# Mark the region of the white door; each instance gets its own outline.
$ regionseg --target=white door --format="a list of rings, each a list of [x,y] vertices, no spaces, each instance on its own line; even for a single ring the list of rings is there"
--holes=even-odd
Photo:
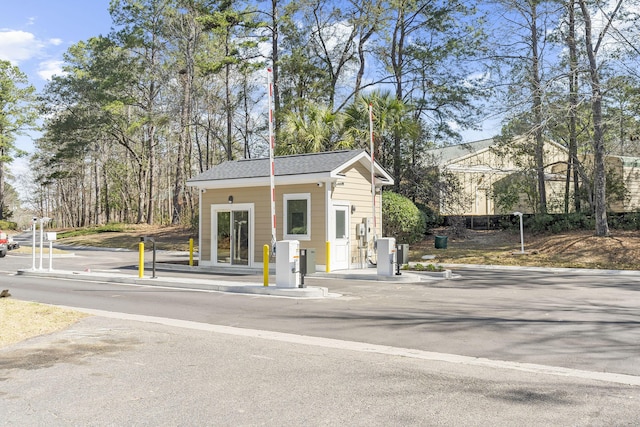
[[[349,204],[345,205],[334,205],[332,217],[331,254],[331,270],[349,269],[350,265],[349,259],[350,255],[350,238]]]

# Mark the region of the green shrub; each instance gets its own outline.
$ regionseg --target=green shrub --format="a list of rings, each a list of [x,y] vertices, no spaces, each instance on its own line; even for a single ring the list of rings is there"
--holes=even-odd
[[[382,198],[383,222],[383,228],[385,236],[395,237],[398,243],[413,243],[422,239],[425,231],[425,216],[410,199],[393,192],[385,191]]]
[[[544,232],[559,233],[574,230],[586,230],[595,228],[595,223],[593,218],[585,213],[579,212],[580,213],[560,214],[541,214],[525,216],[524,221],[524,227],[534,233],[540,233]],[[516,228],[518,225],[518,218],[512,219],[512,223]]]
[[[412,270],[417,271],[439,272],[444,271],[444,268],[440,266],[437,266],[433,264],[424,265],[420,263],[416,263],[412,268]]]
[[[15,222],[3,220],[0,220],[0,230],[5,230],[3,231],[10,230],[17,230],[17,223]]]
[[[444,220],[442,216],[440,216],[438,212],[429,206],[421,203],[416,203],[416,205],[423,214],[425,219],[425,233],[430,232],[433,228],[437,228],[443,224]]]
[[[608,214],[608,221],[611,228],[625,230],[640,230],[640,212],[626,212],[628,213],[614,214]]]

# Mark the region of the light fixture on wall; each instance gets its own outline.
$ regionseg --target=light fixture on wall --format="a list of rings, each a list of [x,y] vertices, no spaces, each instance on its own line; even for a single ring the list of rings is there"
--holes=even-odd
[[[323,185],[323,183],[321,182],[317,182],[317,186],[320,187],[324,186]]]
[[[234,199],[232,195],[231,194],[228,198],[228,203],[231,204],[233,203]]]
[[[356,206],[355,205],[351,205],[351,214],[354,214],[356,210]]]

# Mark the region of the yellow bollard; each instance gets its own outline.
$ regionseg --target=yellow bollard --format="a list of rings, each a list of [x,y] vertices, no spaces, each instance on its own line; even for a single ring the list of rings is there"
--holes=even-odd
[[[269,286],[269,245],[265,244],[263,247],[263,285],[265,286]]]
[[[194,241],[194,240],[195,239],[191,238],[189,240],[189,266],[193,266],[193,253],[194,245],[193,247]]]
[[[328,241],[326,241],[326,273],[328,273],[331,271],[330,268],[330,242]]]
[[[139,278],[143,278],[144,276],[144,243],[140,241],[139,246]]]

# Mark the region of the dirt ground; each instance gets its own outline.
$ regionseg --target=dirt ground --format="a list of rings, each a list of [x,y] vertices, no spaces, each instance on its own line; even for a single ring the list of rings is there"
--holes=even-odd
[[[466,230],[464,237],[451,236],[447,238],[447,249],[434,249],[434,236],[412,246],[412,259],[421,259],[421,253],[436,255],[435,261],[442,263],[450,262],[455,263],[518,265],[610,269],[640,269],[640,231],[612,230],[610,237],[596,237],[593,231],[575,231],[558,234],[524,234],[524,254],[521,253],[520,232],[508,230]],[[448,229],[439,229],[433,235],[447,235]]]

